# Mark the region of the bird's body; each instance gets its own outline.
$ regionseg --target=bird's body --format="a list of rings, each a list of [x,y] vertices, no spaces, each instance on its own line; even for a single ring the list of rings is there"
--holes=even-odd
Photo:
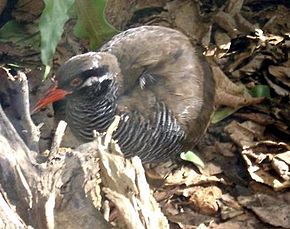
[[[204,60],[185,35],[175,30],[158,26],[144,26],[130,29],[115,36],[98,51],[75,56],[65,63],[55,75],[58,82],[58,87],[69,93],[67,97],[66,120],[75,135],[83,141],[89,141],[93,139],[93,130],[104,132],[112,122],[115,115],[121,115],[121,121],[113,136],[118,142],[125,156],[139,155],[143,162],[154,162],[169,158],[179,152],[187,150],[193,147],[205,131],[211,114],[213,110],[214,90],[214,83],[209,65]]]

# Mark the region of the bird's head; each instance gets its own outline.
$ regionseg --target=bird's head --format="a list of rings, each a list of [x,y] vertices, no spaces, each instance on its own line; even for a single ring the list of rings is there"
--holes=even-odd
[[[33,113],[46,106],[54,102],[58,101],[62,99],[68,95],[74,95],[80,93],[86,93],[86,89],[93,87],[95,91],[100,91],[101,94],[120,72],[120,71],[116,57],[112,55],[107,53],[97,52],[89,52],[89,53],[78,55],[73,57],[64,63],[55,74],[54,83],[43,98],[38,101],[34,107],[32,113]]]

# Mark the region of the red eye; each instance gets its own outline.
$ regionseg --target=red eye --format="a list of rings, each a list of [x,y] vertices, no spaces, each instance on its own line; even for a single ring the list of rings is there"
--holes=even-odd
[[[70,86],[75,87],[79,86],[82,82],[83,81],[79,78],[77,78],[73,79],[70,83]]]

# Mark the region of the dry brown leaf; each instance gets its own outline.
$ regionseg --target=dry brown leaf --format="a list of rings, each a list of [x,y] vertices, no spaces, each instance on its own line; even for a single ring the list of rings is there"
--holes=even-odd
[[[235,84],[230,80],[228,78],[219,67],[215,66],[211,68],[213,68],[214,78],[216,82],[216,96],[215,101],[217,105],[224,105],[229,106],[235,108],[247,105],[251,105],[256,104],[261,102],[264,98],[255,98],[253,97],[246,91],[244,86],[242,85],[239,86]]]
[[[239,123],[233,120],[230,124],[225,127],[225,131],[229,134],[233,141],[242,148],[244,148],[252,146],[256,143],[255,140],[261,138],[263,135],[264,131],[264,127],[258,124],[251,121],[246,121],[242,123]]]
[[[272,165],[274,169],[285,181],[289,181],[290,179],[290,151],[286,151],[286,152],[275,155],[272,161]]]
[[[290,60],[288,60],[288,61],[278,66],[272,65],[270,65],[268,69],[270,74],[275,77],[274,81],[268,78],[268,81],[271,81],[272,84],[269,86],[271,86],[275,85],[277,86],[272,88],[275,90],[277,94],[282,95],[288,95],[290,94]],[[279,86],[282,85],[284,85],[283,90],[277,89],[281,87]],[[288,87],[289,89],[285,89],[285,87]],[[277,85],[276,84],[276,81],[279,85]]]
[[[243,92],[244,88],[242,85],[237,85],[232,82],[225,74],[221,69],[220,67],[216,66],[212,66],[213,75],[216,83],[217,90],[227,90],[228,93],[237,95]]]
[[[281,153],[275,156],[275,157],[280,159],[287,163],[289,166],[290,164],[290,151],[289,150],[283,153]]]
[[[261,223],[251,214],[245,213],[246,214],[239,215],[230,220],[229,220],[225,222],[221,222],[220,224],[216,225],[212,224],[211,227],[208,228],[213,229],[257,229],[264,228],[265,225]]]
[[[267,77],[265,77],[266,80],[270,87],[273,88],[276,93],[281,96],[287,96],[289,93],[289,91],[274,83]]]
[[[237,26],[235,21],[232,15],[228,13],[221,11],[219,11],[214,17],[215,22],[223,29],[226,31],[231,38],[235,38],[241,33],[237,30]]]
[[[198,185],[215,182],[226,183],[223,179],[224,178],[219,178],[215,176],[209,176],[197,173],[196,171],[191,168],[183,166],[181,168],[170,174],[168,176],[165,181],[165,184],[168,185],[180,185],[185,184],[186,186],[193,185]]]
[[[203,173],[209,175],[207,176],[212,176],[217,175],[222,173],[223,171],[220,165],[216,165],[215,163],[209,162],[208,162],[203,170]]]
[[[185,211],[185,212],[174,215],[167,215],[169,221],[173,222],[179,225],[180,228],[188,229],[189,228],[195,228],[193,229],[197,228],[195,227],[205,222],[208,222],[212,219],[208,216],[193,212],[194,211]]]
[[[202,154],[205,155],[206,161],[210,161],[215,158],[213,157],[217,154],[220,154],[226,157],[233,157],[235,156],[234,152],[235,152],[237,148],[235,144],[231,142],[223,142],[215,141],[213,145],[205,147],[201,151]],[[210,158],[207,158],[208,157]]]
[[[217,152],[221,154],[226,157],[233,157],[235,156],[234,152],[236,151],[236,145],[234,143],[230,142],[225,143],[216,141],[214,146],[216,147],[216,152]]]
[[[231,39],[227,34],[223,32],[217,31],[214,35],[215,43],[218,47],[220,49],[228,50],[230,47],[230,43]]]
[[[242,152],[242,155],[248,167],[248,171],[251,177],[257,182],[265,184],[273,188],[277,191],[285,188],[290,187],[290,151],[288,150],[289,146],[284,143],[277,143],[269,141],[261,141],[263,142],[258,142],[250,147],[246,147]]]
[[[211,228],[213,229],[243,229],[245,228],[243,224],[239,222],[224,222],[226,223],[222,223],[214,227]]]
[[[228,194],[223,194],[220,199],[219,202],[220,210],[222,219],[225,220],[227,220],[235,217],[244,213],[244,211],[240,204],[230,195]]]
[[[232,15],[235,15],[240,12],[244,3],[244,0],[230,0],[230,2],[229,0],[225,9],[225,13],[226,12]]]
[[[289,9],[284,6],[278,4],[276,10],[273,10],[263,11],[258,15],[262,18],[266,19],[267,21],[267,23],[265,23],[262,29],[273,34],[283,34],[287,32],[289,32],[290,24],[289,17],[290,19],[290,14]]]
[[[168,162],[157,164],[158,165],[153,164],[149,165],[145,165],[146,176],[151,187],[159,187],[163,186],[169,174],[176,170],[179,170],[179,167],[171,161],[166,161]]]
[[[222,190],[215,186],[211,186],[209,187],[193,187],[183,190],[183,195],[187,197],[189,197],[189,201],[193,203],[196,209],[203,214],[212,215],[216,214],[219,208],[218,205],[217,201],[222,195]]]
[[[42,11],[44,7],[44,3],[43,1],[35,0],[22,0],[18,1],[15,9],[12,13],[13,17],[18,21],[23,22],[31,22],[38,18]]]
[[[256,47],[256,44],[252,42],[251,42],[248,48],[244,51],[235,55],[235,60],[227,66],[227,71],[230,72],[230,73],[235,71],[236,69],[237,71],[238,66],[241,66],[243,62],[245,62],[249,57],[253,55],[253,52]],[[235,76],[238,74],[233,75]]]
[[[238,26],[239,30],[242,31],[246,34],[250,34],[252,31],[253,33],[256,28],[260,28],[259,27],[256,23],[255,25],[248,21],[241,13],[237,13],[234,17]]]
[[[234,116],[242,119],[243,120],[250,120],[263,126],[265,126],[266,130],[265,133],[265,137],[271,139],[280,139],[288,142],[290,135],[289,129],[290,117],[289,102],[286,100],[278,98],[279,99],[272,99],[270,106],[265,106],[261,105],[252,107],[253,109],[248,110],[242,113],[242,111],[238,112]]]
[[[272,124],[274,124],[278,121],[273,118],[268,114],[255,112],[250,112],[252,113],[238,113],[234,115],[236,116],[243,119],[252,121],[261,125],[264,126]]]
[[[260,219],[261,220],[266,223],[277,227],[290,228],[290,207],[289,203],[286,203],[278,198],[263,194],[257,194],[253,196],[242,197],[242,196],[237,198],[240,204],[247,208],[252,210]]]
[[[242,67],[232,73],[235,76],[240,76],[251,75],[261,68],[262,63],[268,58],[264,55],[260,53],[259,53],[253,57],[250,62],[249,62]]]
[[[247,35],[246,37],[242,37],[241,39],[246,39],[249,43],[247,47],[242,52],[238,53],[234,53],[234,61],[227,66],[227,71],[232,73],[235,78],[239,78],[244,77],[248,75],[252,75],[262,68],[263,64],[266,60],[270,60],[275,63],[278,63],[285,60],[285,56],[287,56],[287,53],[285,53],[284,44],[287,36],[274,35],[269,33],[265,33],[261,29],[255,28],[255,35],[251,36]]]

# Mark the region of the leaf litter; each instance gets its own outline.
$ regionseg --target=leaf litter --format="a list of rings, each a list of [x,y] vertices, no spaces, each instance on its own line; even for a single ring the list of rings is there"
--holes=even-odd
[[[290,14],[289,5],[269,3],[258,7],[255,1],[231,0],[222,2],[214,1],[209,5],[203,0],[198,5],[192,2],[184,4],[177,1],[150,1],[137,5],[132,15],[142,8],[158,7],[166,9],[148,17],[140,15],[138,21],[129,20],[127,16],[121,17],[127,12],[120,12],[119,19],[113,19],[114,11],[119,10],[123,2],[115,3],[109,0],[108,21],[118,28],[124,29],[129,21],[131,26],[154,23],[169,25],[185,32],[193,41],[202,43],[205,49],[204,53],[211,63],[217,84],[216,110],[224,109],[210,127],[207,134],[197,149],[205,167],[199,171],[192,164],[185,162],[164,164],[147,168],[147,178],[163,212],[169,221],[171,228],[267,228],[277,227],[289,228],[289,209],[290,161],[289,157],[290,127],[290,87],[289,74],[290,26],[289,22]],[[29,44],[24,46],[3,42],[0,46],[0,53],[9,57],[5,62],[19,62],[29,60],[28,63],[39,64],[36,72],[31,65],[26,66],[31,88],[32,102],[45,90],[39,79],[42,67],[39,62],[40,55]],[[64,60],[73,55],[88,49],[88,44],[74,37],[71,32],[72,28],[68,22],[65,28],[66,33],[63,37],[54,56],[55,69]],[[48,148],[51,137],[56,126],[52,109],[48,108],[35,118],[37,123],[44,119],[46,127],[42,134],[41,142],[43,151]],[[37,17],[43,6],[37,2],[37,11],[25,8],[24,22],[29,28],[31,21]],[[21,20],[23,5],[18,4],[13,14],[16,21]],[[251,92],[261,85],[265,85],[270,90],[254,96]],[[65,146],[73,147],[74,139],[68,134],[63,141]],[[196,20],[202,20],[196,25]]]

